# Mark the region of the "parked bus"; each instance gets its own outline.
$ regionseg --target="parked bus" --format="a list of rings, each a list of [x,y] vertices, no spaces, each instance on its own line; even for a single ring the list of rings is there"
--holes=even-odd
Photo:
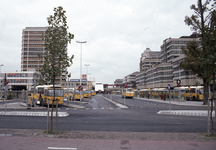
[[[69,93],[69,100],[72,100],[73,96],[73,94],[74,88],[64,88],[64,96],[67,100],[68,96]]]
[[[122,97],[123,99],[125,95],[125,98],[133,98],[134,96],[134,90],[131,88],[125,88],[123,89],[122,90]]]
[[[95,96],[96,94],[97,93],[93,90],[91,90],[92,96]]]
[[[91,97],[91,91],[87,90],[82,91],[84,92],[84,98],[88,98]]]
[[[53,85],[39,85],[41,86],[36,86],[36,95],[35,93],[34,97],[36,100],[36,104],[41,105],[49,105],[47,104],[51,105],[53,103],[55,106],[56,104],[56,100],[58,101],[58,105],[63,105],[64,101],[64,91],[62,86],[56,85],[55,86],[55,101],[54,98],[54,90]]]
[[[80,92],[81,94],[81,101],[84,97],[83,91],[75,90],[74,89],[73,96],[73,100],[80,100]]]
[[[185,94],[186,100],[194,100],[192,101],[199,100],[204,100],[204,90],[203,86],[191,86],[187,88],[186,89]],[[209,99],[211,99],[211,93],[209,88]]]

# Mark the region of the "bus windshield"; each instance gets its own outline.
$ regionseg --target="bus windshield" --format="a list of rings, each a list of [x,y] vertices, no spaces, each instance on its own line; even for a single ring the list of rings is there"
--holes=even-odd
[[[133,92],[133,89],[127,89],[128,92]]]
[[[55,89],[55,96],[63,96],[63,89]],[[54,96],[54,90],[53,89],[49,89],[48,91],[48,95],[46,96]]]
[[[75,90],[75,94],[81,94],[79,93],[83,94],[83,91]]]

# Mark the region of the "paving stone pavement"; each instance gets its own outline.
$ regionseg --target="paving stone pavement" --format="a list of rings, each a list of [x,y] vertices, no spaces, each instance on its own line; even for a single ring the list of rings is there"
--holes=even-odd
[[[73,150],[128,150],[126,149],[135,150],[216,150],[216,137],[206,137],[204,133],[167,133],[145,132],[101,132],[79,131],[75,131],[61,132],[57,134],[49,134],[45,133],[41,130],[28,130],[4,129],[0,129],[0,150],[45,150],[52,149],[50,150],[59,149],[64,150],[68,149]]]

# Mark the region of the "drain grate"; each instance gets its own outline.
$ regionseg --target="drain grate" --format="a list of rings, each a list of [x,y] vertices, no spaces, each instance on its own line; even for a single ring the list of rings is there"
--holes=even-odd
[[[130,149],[129,146],[129,140],[121,140],[121,143],[122,147],[121,145],[121,150]]]
[[[121,140],[121,145],[129,144],[129,140]]]

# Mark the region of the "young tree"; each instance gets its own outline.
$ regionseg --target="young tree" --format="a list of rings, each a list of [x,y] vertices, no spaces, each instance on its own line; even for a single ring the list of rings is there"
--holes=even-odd
[[[67,31],[68,28],[66,19],[67,19],[66,15],[64,14],[66,13],[60,5],[58,8],[54,8],[54,15],[49,16],[47,19],[49,26],[48,28],[45,32],[42,37],[44,41],[45,52],[42,57],[43,57],[43,62],[44,64],[40,70],[46,83],[49,84],[53,85],[54,91],[54,97],[52,105],[51,120],[51,132],[53,129],[53,105],[55,98],[55,85],[57,77],[62,77],[63,75],[66,76],[66,75],[70,76],[66,68],[72,66],[73,54],[70,58],[67,54],[67,45],[72,41],[70,40],[74,38],[74,35],[68,32]],[[57,111],[56,113],[56,118],[57,116]]]
[[[200,78],[202,78],[204,86],[204,104],[207,104],[208,94],[209,89],[208,89],[212,74],[212,70],[211,66],[212,62],[212,54],[216,53],[213,49],[213,51],[209,49],[209,45],[207,41],[209,41],[208,36],[208,35],[213,33],[212,31],[208,31],[209,27],[209,22],[211,22],[212,10],[207,7],[209,4],[209,0],[208,0],[203,4],[202,5],[202,0],[198,0],[197,8],[195,5],[191,5],[191,9],[193,9],[195,13],[195,14],[190,17],[186,16],[185,22],[188,26],[192,26],[192,29],[196,31],[200,34],[200,37],[201,45],[194,45],[195,43],[192,45],[194,46],[187,50],[186,49],[187,53],[185,53],[186,57],[185,62],[184,60],[181,64],[180,62],[180,67],[191,70],[195,73],[197,73]],[[192,56],[196,56],[196,58],[189,62],[187,57],[191,57]],[[189,52],[192,55],[187,56]],[[191,45],[191,42],[189,42],[188,45]],[[206,16],[205,13],[209,13]],[[185,52],[184,49],[183,52]]]
[[[197,7],[194,5],[191,6],[191,9],[194,10],[195,14],[194,14],[190,17],[186,16],[185,21],[185,23],[189,26],[191,26],[193,30],[197,31],[200,36],[200,41],[194,41],[190,42],[187,44],[187,48],[182,48],[182,50],[185,55],[185,60],[180,63],[179,66],[184,69],[186,70],[190,70],[198,75],[198,77],[202,78],[204,87],[204,104],[206,105],[208,101],[209,95],[209,86],[211,82],[212,78],[212,75],[215,74],[216,51],[215,46],[215,36],[216,38],[215,29],[215,9],[214,11],[215,5],[215,1],[211,8],[207,6],[210,5],[210,0],[206,0],[204,4],[202,4],[202,0],[198,0],[197,5]],[[212,126],[214,130],[214,128],[213,119],[212,121]]]

